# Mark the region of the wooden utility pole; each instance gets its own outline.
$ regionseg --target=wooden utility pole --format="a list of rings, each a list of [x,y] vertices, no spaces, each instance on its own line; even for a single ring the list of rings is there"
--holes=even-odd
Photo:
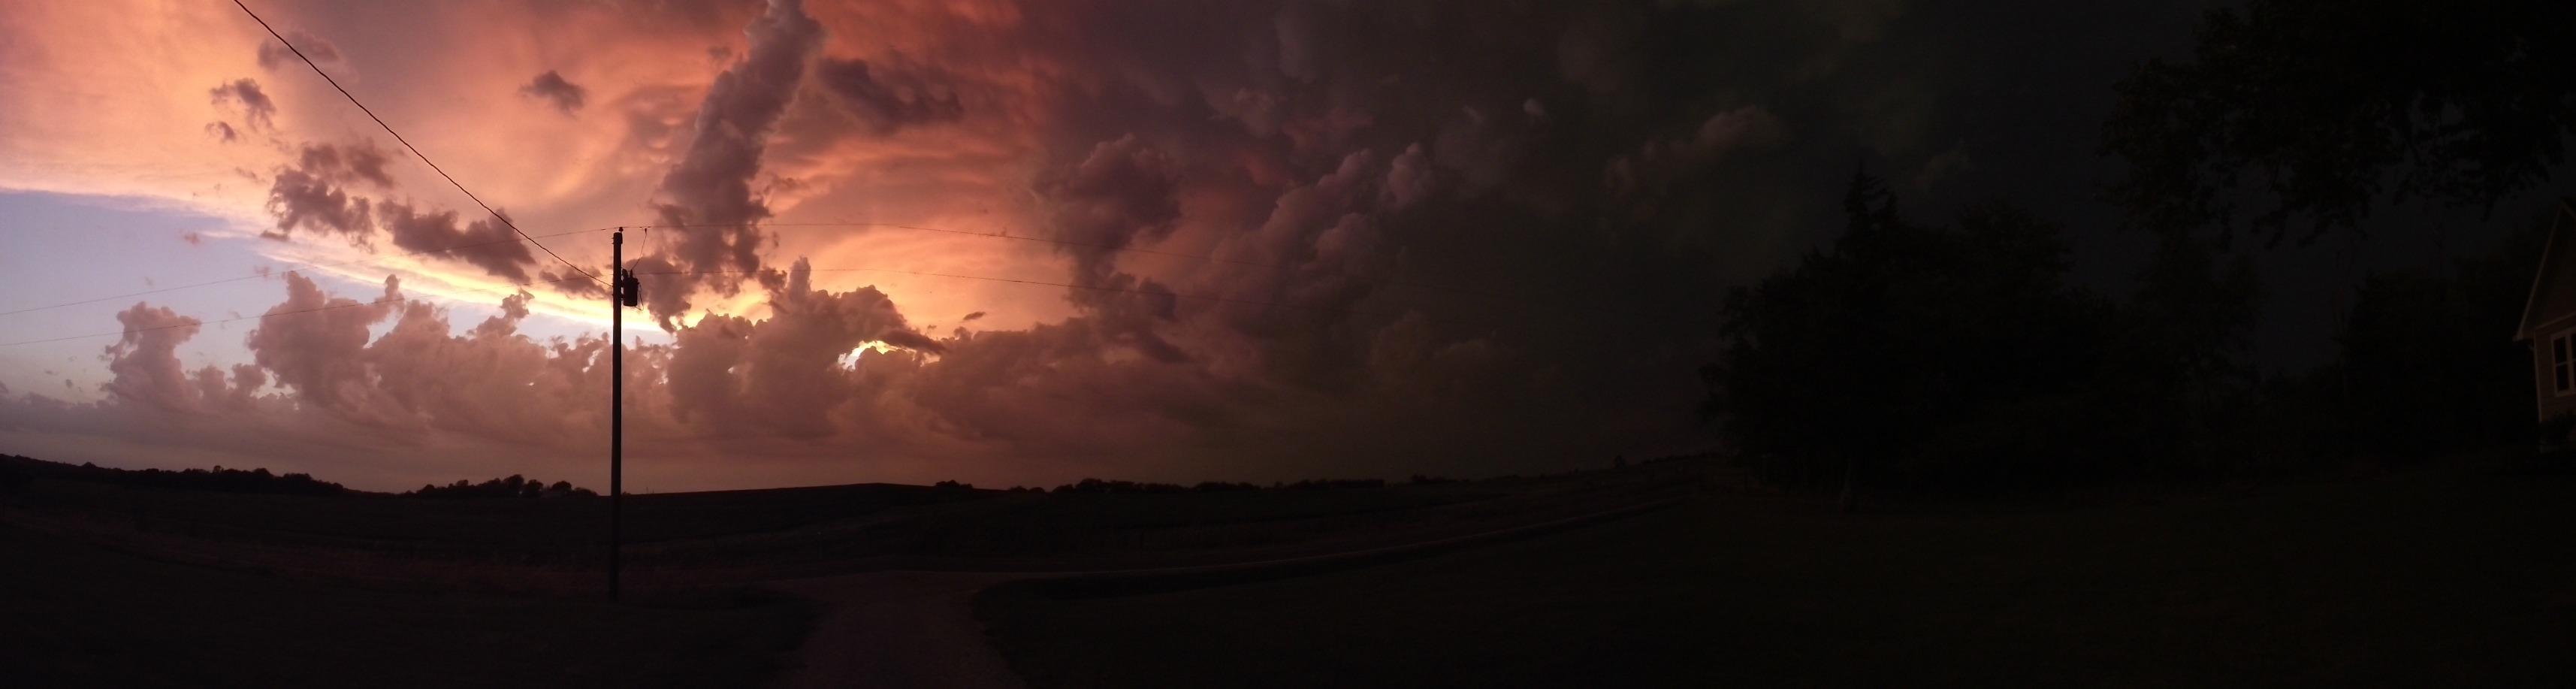
[[[612,372],[611,455],[611,508],[608,576],[610,599],[615,602],[620,598],[622,482],[622,421],[623,353],[622,314],[624,309],[638,304],[637,281],[622,265],[623,227],[612,234],[612,327],[610,331]]]

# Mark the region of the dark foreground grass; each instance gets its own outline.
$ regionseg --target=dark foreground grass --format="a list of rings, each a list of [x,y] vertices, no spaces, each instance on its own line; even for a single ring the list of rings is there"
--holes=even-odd
[[[2145,506],[1979,515],[1838,515],[1809,508],[1750,505],[1713,498],[1627,520],[1488,548],[1294,579],[1115,598],[1051,598],[1031,586],[990,590],[977,605],[1012,665],[1039,686],[2213,686],[2576,686],[2576,484],[2565,477],[2503,477],[2452,468]]]
[[[0,525],[0,677],[0,685],[15,687],[408,687],[523,686],[712,687],[760,686],[775,674],[806,628],[811,612],[801,603],[771,596],[717,595],[652,600],[621,606],[598,602],[371,591],[160,562]]]

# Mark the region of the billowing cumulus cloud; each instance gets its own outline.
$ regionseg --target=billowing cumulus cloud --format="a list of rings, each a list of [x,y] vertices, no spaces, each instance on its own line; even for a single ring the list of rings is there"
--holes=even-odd
[[[115,377],[102,388],[117,399],[167,410],[192,410],[197,406],[198,396],[175,352],[177,346],[197,333],[201,326],[200,319],[180,315],[166,307],[153,307],[140,303],[116,315],[124,330],[121,340],[105,349],[109,371]]]
[[[691,146],[660,183],[659,219],[674,239],[658,257],[670,266],[713,275],[679,275],[656,281],[653,314],[669,330],[673,319],[688,308],[688,293],[706,284],[728,295],[744,276],[760,276],[766,283],[776,280],[774,273],[762,273],[761,232],[754,224],[771,216],[770,208],[752,190],[770,134],[787,109],[824,37],[821,25],[805,12],[800,0],[771,0],[764,13],[744,31],[750,45],[745,57],[716,78],[700,105]]]
[[[567,114],[576,113],[584,107],[587,89],[566,79],[554,70],[547,70],[520,88],[520,93],[525,96],[547,102]]]
[[[1794,258],[1836,227],[1837,186],[1860,155],[1891,175],[1973,192],[1982,173],[2013,167],[2014,126],[1965,127],[1942,113],[1984,73],[1949,61],[1988,43],[1909,28],[1926,19],[1901,2],[1409,3],[1101,1],[804,4],[762,3],[545,4],[477,9],[500,20],[585,30],[450,60],[467,40],[391,41],[380,27],[465,27],[447,4],[402,5],[336,39],[336,54],[387,70],[380,83],[436,85],[438,95],[361,93],[465,183],[540,233],[650,220],[674,227],[627,235],[648,311],[665,332],[627,338],[628,452],[669,454],[634,466],[700,467],[673,486],[953,478],[1031,484],[1097,474],[1182,480],[1533,471],[1693,445],[1698,367],[1713,346],[1714,295]],[[282,275],[286,295],[248,335],[190,341],[213,349],[246,343],[226,368],[181,365],[171,342],[135,332],[116,347],[106,408],[0,395],[5,423],[105,430],[151,415],[228,420],[279,438],[359,438],[390,451],[459,441],[500,443],[492,458],[590,457],[605,426],[608,339],[596,332],[597,285],[575,279],[455,306],[389,288],[334,295],[311,273]],[[168,195],[236,193],[281,238],[411,252],[491,242],[493,249],[426,254],[417,288],[574,277],[450,193],[396,183],[427,174],[359,137],[338,95],[274,76],[273,93],[232,73],[201,73],[166,89],[187,109],[167,129],[225,158],[214,170],[275,170],[246,191],[206,184]],[[142,311],[119,317],[162,324],[219,314]],[[958,232],[805,225],[878,221]],[[967,314],[931,333],[909,314]],[[490,117],[547,106],[581,117]],[[592,270],[604,253],[553,245]],[[274,442],[243,437],[225,447],[274,449]],[[248,34],[220,48],[239,62]]]
[[[366,301],[327,295],[317,283],[296,272],[286,273],[287,300],[268,309],[259,325],[245,340],[257,364],[275,373],[276,383],[295,392],[302,403],[355,418],[374,420],[383,418],[382,396],[375,388],[364,356],[370,336],[369,328],[400,309],[399,279],[388,278],[383,296]]]
[[[880,343],[931,353],[943,351],[945,345],[911,330],[890,299],[872,287],[840,293],[812,289],[808,265],[800,261],[788,271],[785,286],[768,301],[774,315],[759,321],[730,316],[711,317],[679,332],[667,369],[675,417],[719,436],[759,435],[801,439],[826,437],[841,431],[835,411],[863,402],[874,391],[865,373],[844,364],[865,344]]]

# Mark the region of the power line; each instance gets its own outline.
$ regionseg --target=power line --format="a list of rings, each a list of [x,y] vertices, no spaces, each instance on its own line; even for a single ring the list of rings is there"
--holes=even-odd
[[[26,308],[10,311],[0,312],[0,316],[5,316],[101,302],[262,278],[267,276],[254,274],[245,276],[161,288],[136,292]],[[549,238],[604,231],[614,228],[596,228],[543,235],[530,238],[487,241],[435,249],[421,250],[392,255],[397,257],[416,256],[490,246],[534,241],[538,238]],[[316,264],[309,266],[318,270],[372,262],[382,256],[330,264]],[[543,284],[538,281],[527,284]]]
[[[872,272],[1064,288],[1099,292],[1118,293],[1290,309],[1321,309],[1327,307],[1242,298],[1024,279],[882,268],[808,268],[809,272],[825,273],[844,272]],[[45,343],[203,325],[215,324],[400,302],[410,297],[397,297],[369,302],[356,302],[283,312],[198,322],[101,332],[42,339],[0,343],[0,347]],[[638,276],[661,276],[747,274],[758,271],[734,270],[707,270],[703,271],[658,271],[633,273]],[[587,278],[569,277],[552,280],[541,280],[517,284],[523,286],[569,282]],[[1403,315],[1397,312],[1348,307],[1348,312],[1381,315]],[[471,291],[509,295],[493,290],[475,288],[461,288]]]
[[[809,272],[873,272],[1066,288],[1094,291],[1231,303],[1280,308],[1317,308],[1286,303],[1216,296],[1023,279],[879,268],[808,268]],[[197,322],[81,334],[51,338],[0,343],[0,347],[46,343],[215,324],[400,302],[411,298],[407,296],[365,302],[356,302],[314,308]],[[729,270],[707,271],[663,271],[634,273],[639,276],[658,276],[744,274],[755,271]],[[541,280],[517,284],[523,286],[569,282],[586,278],[570,277],[551,280]],[[472,291],[509,295],[493,290],[475,288],[460,288]]]
[[[127,329],[41,339],[0,343],[0,347],[56,342],[97,337],[191,327],[251,320],[260,320],[275,317],[405,302],[412,298],[408,296],[396,296],[368,302],[354,302],[280,312],[264,313],[260,315]],[[586,278],[562,278],[557,280],[535,281],[521,286],[566,282]],[[460,288],[472,291],[503,294],[498,291],[478,288]]]
[[[561,257],[517,227],[509,218],[498,212],[437,165],[320,68],[318,65],[249,8],[240,0],[233,0],[239,7],[340,93],[392,136],[416,157],[492,216],[549,255],[584,277],[597,283],[600,279]]]
[[[1280,271],[1293,270],[1291,266],[1197,254],[1164,251],[1111,244],[1047,238],[1034,236],[979,232],[892,223],[858,222],[802,222],[798,223],[758,223],[757,227],[779,228],[850,227],[883,227],[987,238],[1033,242],[1061,246],[1093,248],[1109,251],[1170,257]],[[1357,275],[1344,270],[1332,269],[1327,271],[1361,281],[1502,298],[1523,298],[1519,295]],[[674,225],[633,225],[627,227],[645,229],[676,229],[736,227],[741,225],[711,224],[678,224]],[[730,271],[707,271],[714,274]]]
[[[807,268],[808,272],[824,273],[835,272],[873,272],[997,282],[1041,286],[1060,287],[1096,291],[1231,302],[1267,306],[1291,306],[1286,304],[1231,298],[1145,290],[997,277],[872,268]],[[741,270],[710,270],[706,271],[679,271],[635,272],[636,276],[661,276],[735,274],[745,274],[757,272]]]
[[[1038,286],[1057,287],[1099,292],[1134,294],[1138,295],[1228,303],[1287,309],[1322,309],[1327,307],[1231,297],[1069,283],[1011,278],[877,268],[809,268],[808,272],[822,273],[839,272],[869,272],[973,280]],[[632,273],[638,276],[665,276],[731,274],[751,274],[759,271],[735,270],[708,270],[704,271],[665,271]],[[1349,312],[1379,315],[1403,315],[1399,312],[1354,308],[1349,308]]]

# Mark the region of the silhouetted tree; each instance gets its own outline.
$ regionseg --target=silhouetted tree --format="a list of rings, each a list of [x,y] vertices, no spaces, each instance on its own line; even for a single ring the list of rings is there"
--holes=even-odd
[[[1730,292],[1724,305],[1724,351],[1701,373],[1710,393],[1702,412],[1719,420],[1725,437],[1769,481],[1810,486],[1840,483],[1844,508],[1851,509],[1863,482],[1970,485],[2024,482],[2067,470],[2061,451],[2087,444],[2085,423],[2101,417],[2103,400],[2085,394],[2098,374],[2112,311],[2105,302],[2065,286],[2066,260],[2059,228],[2000,203],[1972,207],[1952,229],[1912,225],[1897,215],[1894,199],[1877,179],[1856,174],[1846,192],[1847,231],[1829,248],[1806,256],[1796,268]]]
[[[2180,231],[2165,231],[2157,234],[2158,245],[2139,278],[2139,290],[2128,305],[2116,351],[2128,354],[2121,362],[2127,371],[2145,375],[2119,379],[2140,404],[2134,410],[2145,433],[2180,436],[2182,448],[2153,447],[2150,457],[2187,460],[2184,466],[2164,466],[2166,478],[2207,478],[2221,460],[2214,439],[2220,420],[2254,383],[2254,368],[2245,361],[2259,288],[2250,259],[2224,251],[2219,241]]]
[[[2338,338],[2349,387],[2347,398],[2355,433],[2374,446],[2404,456],[2521,439],[2530,422],[2532,353],[2506,336],[2519,324],[2533,265],[2546,239],[2545,221],[2509,236],[2493,251],[2458,263],[2450,273],[2385,273],[2369,276],[2361,287],[2348,324]]]
[[[400,494],[407,497],[436,498],[489,498],[522,499],[556,496],[596,496],[596,492],[572,486],[569,482],[560,481],[549,487],[541,481],[531,480],[517,475],[486,480],[478,484],[462,479],[444,486],[426,484],[420,489]]]
[[[2576,35],[2576,4],[2557,0],[2497,0],[2460,4],[2402,0],[2250,0],[2243,6],[2210,10],[2197,29],[2197,49],[2186,61],[2149,60],[2117,85],[2120,101],[2105,126],[2101,150],[2125,159],[2131,168],[2110,190],[2113,199],[2132,210],[2131,221],[2152,228],[2234,228],[2242,224],[2276,244],[2293,224],[2306,221],[2305,242],[2336,228],[2352,228],[2382,200],[2420,198],[2446,204],[2485,206],[2539,184],[2564,159],[2566,139],[2576,128]]]

